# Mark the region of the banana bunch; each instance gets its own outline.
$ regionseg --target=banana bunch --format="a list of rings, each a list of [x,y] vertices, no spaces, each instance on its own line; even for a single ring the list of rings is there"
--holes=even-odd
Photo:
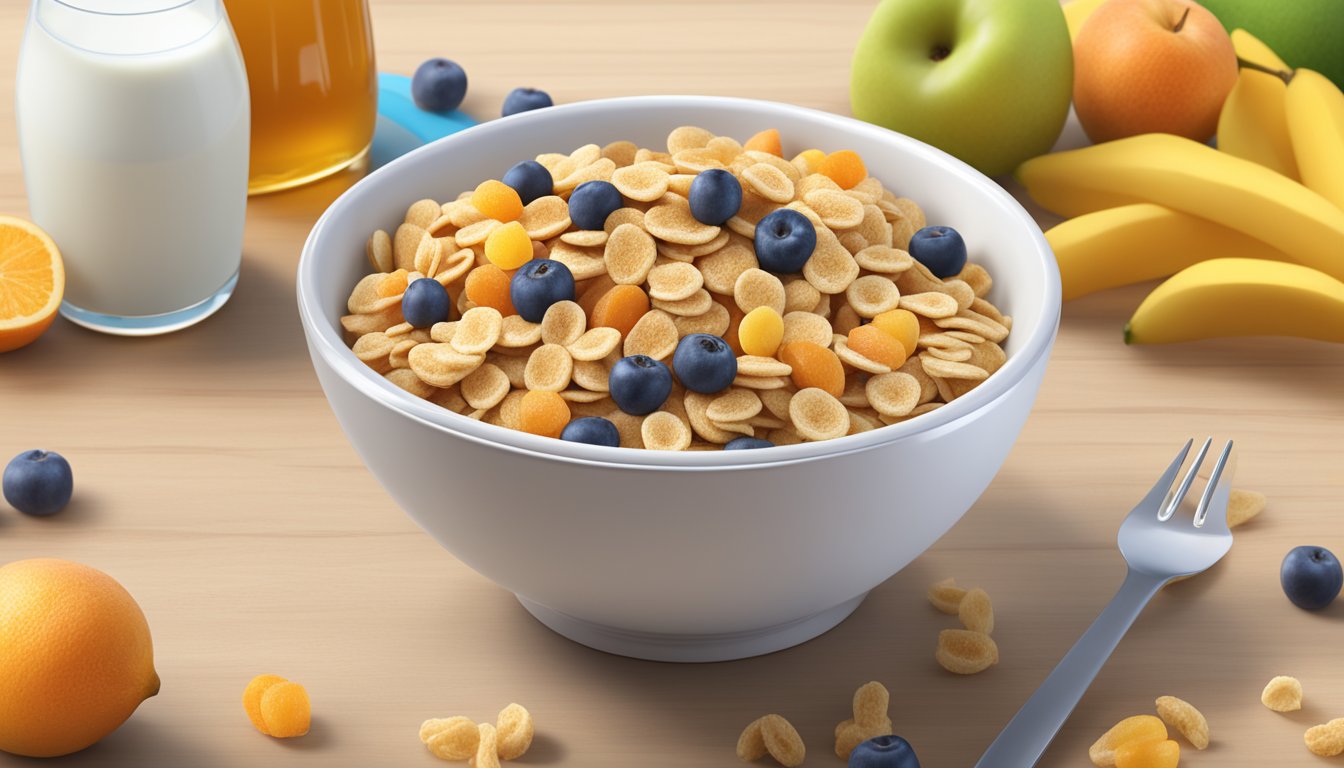
[[[1035,158],[1022,164],[1015,174],[1032,198],[1049,210],[1072,218],[1045,232],[1059,262],[1066,300],[1104,289],[1169,276],[1140,306],[1125,329],[1126,343],[1165,343],[1221,336],[1288,335],[1344,343],[1344,93],[1325,77],[1307,69],[1289,70],[1273,52],[1248,33],[1237,29],[1231,36],[1239,57],[1287,77],[1243,67],[1222,111],[1217,131],[1218,149],[1168,134],[1147,134]],[[1260,305],[1273,311],[1247,311]]]

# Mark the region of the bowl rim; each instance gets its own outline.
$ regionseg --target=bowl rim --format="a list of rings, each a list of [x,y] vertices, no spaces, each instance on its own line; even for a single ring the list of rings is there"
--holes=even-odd
[[[558,105],[485,122],[419,147],[362,178],[333,201],[315,223],[303,245],[297,270],[296,289],[299,314],[311,352],[361,395],[386,408],[427,426],[473,443],[531,457],[597,467],[673,471],[705,471],[785,466],[846,455],[917,437],[928,438],[956,428],[957,423],[976,416],[1019,384],[1052,347],[1062,310],[1061,285],[1056,261],[1040,227],[1015,198],[996,182],[950,154],[905,135],[846,116],[778,102],[733,97],[680,95],[615,97]],[[588,445],[539,436],[471,419],[401,390],[356,358],[335,326],[325,320],[314,290],[318,260],[318,245],[334,213],[351,204],[372,182],[395,174],[429,154],[443,153],[488,133],[498,124],[543,123],[556,115],[598,115],[616,109],[638,109],[651,107],[674,107],[691,114],[698,108],[749,110],[766,116],[793,113],[833,126],[837,131],[867,134],[871,139],[903,145],[903,150],[925,155],[958,181],[984,189],[990,201],[1024,225],[1042,263],[1044,282],[1035,330],[1001,368],[970,392],[931,412],[903,422],[831,440],[745,451],[662,451]]]

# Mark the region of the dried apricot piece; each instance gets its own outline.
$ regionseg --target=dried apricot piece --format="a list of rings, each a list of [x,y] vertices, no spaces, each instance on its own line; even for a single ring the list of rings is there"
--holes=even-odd
[[[782,157],[782,146],[780,132],[774,128],[770,128],[761,131],[750,137],[743,145],[743,151],[759,151]]]
[[[1180,750],[1178,742],[1170,740],[1164,741],[1130,742],[1120,745],[1115,751],[1115,768],[1178,768]]]
[[[862,182],[867,176],[866,168],[860,156],[851,150],[840,150],[829,154],[820,162],[816,171],[830,178],[843,189],[850,189]]]
[[[477,306],[490,307],[496,310],[504,317],[518,314],[512,304],[510,289],[510,277],[499,267],[493,264],[484,264],[472,270],[466,277],[464,289],[467,299]]]
[[[485,240],[484,250],[487,259],[493,264],[503,270],[516,269],[532,259],[533,255],[532,241],[520,223],[513,221],[493,230]]]
[[[904,363],[908,356],[902,343],[893,336],[875,325],[869,324],[856,327],[849,331],[846,342],[849,349],[868,359],[893,369],[898,368]]]
[[[776,353],[783,338],[784,324],[781,315],[771,307],[759,306],[747,313],[739,325],[739,341],[745,354],[770,357]]]
[[[476,187],[470,198],[471,205],[487,217],[502,222],[514,222],[522,215],[524,207],[518,194],[513,188],[497,180],[486,180]]]
[[[1100,737],[1089,749],[1089,758],[1097,768],[1116,768],[1116,753],[1119,747],[1133,743],[1160,742],[1167,740],[1168,734],[1166,726],[1158,717],[1151,715],[1135,715],[1122,720]]]
[[[245,689],[242,700],[246,714],[256,729],[267,736],[271,734],[261,713],[261,701],[264,694],[269,688],[281,683],[287,682],[286,678],[274,675],[258,675],[251,680]]]
[[[918,341],[920,333],[919,319],[914,313],[904,309],[895,309],[877,314],[870,324],[885,331],[899,341],[906,350],[907,357],[914,354],[918,347]]]
[[[529,391],[524,395],[520,404],[518,429],[529,433],[547,437],[558,438],[569,421],[571,416],[568,404],[558,393],[546,391]]]
[[[791,367],[791,377],[793,382],[799,389],[818,388],[837,398],[843,394],[845,386],[845,374],[842,364],[834,352],[813,342],[797,341],[786,344],[779,349],[779,359]]]
[[[1178,732],[1193,746],[1200,751],[1208,747],[1209,741],[1209,728],[1207,720],[1201,712],[1188,702],[1174,696],[1163,696],[1156,699],[1156,708],[1158,715],[1164,723]]]
[[[302,736],[308,733],[311,722],[311,704],[307,693],[303,686],[297,683],[287,681],[268,686],[262,696],[260,702],[260,713],[269,735],[278,738],[290,738]]]
[[[617,329],[623,338],[628,335],[637,322],[650,310],[650,301],[643,288],[637,285],[616,285],[604,294],[596,303],[591,314],[590,327],[608,327]]]
[[[826,153],[819,149],[814,149],[805,150],[794,157],[791,162],[797,167],[804,176],[820,172],[821,163],[826,159]]]

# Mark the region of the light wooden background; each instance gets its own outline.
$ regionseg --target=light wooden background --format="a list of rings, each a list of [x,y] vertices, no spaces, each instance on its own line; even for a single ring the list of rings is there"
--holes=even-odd
[[[1178,694],[1204,708],[1215,744],[1183,766],[1324,766],[1301,745],[1305,727],[1344,714],[1344,602],[1317,616],[1294,609],[1278,590],[1277,565],[1290,547],[1311,542],[1343,551],[1344,348],[1309,342],[1250,340],[1147,349],[1125,348],[1119,328],[1144,291],[1121,290],[1070,304],[1036,410],[996,482],[960,525],[926,555],[876,591],[847,623],[806,646],[746,662],[692,666],[646,663],[589,652],[542,629],[509,595],[453,560],[391,503],[344,440],[311,372],[294,307],[293,276],[301,243],[315,217],[351,180],[341,179],[250,202],[242,280],[233,302],[204,325],[166,338],[127,340],[87,333],[63,321],[34,346],[0,358],[0,455],[40,446],[62,451],[74,464],[77,500],[58,518],[37,521],[0,509],[0,561],[53,555],[83,561],[112,573],[137,597],[151,621],[163,688],[120,731],[83,754],[50,763],[95,766],[428,766],[437,764],[415,738],[421,719],[455,713],[485,719],[513,700],[535,713],[540,737],[523,764],[589,766],[731,766],[740,727],[766,711],[789,716],[808,742],[810,766],[837,765],[830,738],[857,684],[876,678],[891,688],[896,731],[913,741],[926,768],[969,767],[1111,595],[1124,569],[1113,542],[1118,522],[1187,435],[1237,438],[1242,449],[1239,483],[1270,495],[1269,512],[1241,532],[1230,556],[1210,573],[1160,595],[1120,647],[1041,765],[1086,766],[1086,746],[1118,718],[1150,710],[1157,695]],[[645,92],[750,95],[846,113],[849,56],[872,0],[625,3],[378,0],[372,3],[380,68],[406,74],[429,55],[450,55],[471,73],[465,110],[486,119],[517,84],[547,88],[560,102]],[[1002,665],[974,678],[953,678],[932,661],[936,632],[955,623],[924,603],[925,585],[947,576],[988,587],[996,603]],[[314,731],[297,742],[275,742],[252,731],[238,702],[246,681],[266,671],[306,683],[315,703]],[[26,214],[11,104],[24,4],[9,0],[0,7],[0,211]],[[1306,686],[1307,709],[1285,717],[1260,706],[1259,689],[1273,674],[1296,674]],[[0,756],[0,767],[36,764]]]

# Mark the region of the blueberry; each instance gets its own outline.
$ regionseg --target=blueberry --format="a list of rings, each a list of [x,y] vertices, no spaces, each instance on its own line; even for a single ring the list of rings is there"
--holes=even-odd
[[[568,203],[570,219],[575,226],[583,230],[602,230],[607,217],[623,205],[622,196],[615,186],[608,181],[595,180],[581,183],[571,194]]]
[[[707,225],[720,226],[737,213],[740,208],[742,200],[742,188],[734,173],[718,168],[703,171],[696,175],[691,184],[689,192],[689,201],[691,213],[695,219]]]
[[[919,762],[911,746],[904,738],[893,735],[885,735],[875,737],[859,744],[850,753],[848,764],[849,768],[920,768]]]
[[[414,73],[411,84],[411,91],[414,102],[420,109],[432,112],[449,112],[456,109],[464,99],[467,89],[467,75],[460,65],[453,61],[443,58],[432,58],[421,64]]]
[[[724,450],[737,450],[754,449],[774,447],[774,443],[768,440],[753,437],[744,436],[730,440],[724,447]]]
[[[538,89],[520,87],[512,90],[505,98],[502,109],[502,116],[507,117],[514,114],[552,106],[553,102],[551,96],[544,91]]]
[[[1323,609],[1333,602],[1344,584],[1344,574],[1339,561],[1330,551],[1322,547],[1310,546],[1299,546],[1290,551],[1283,561],[1280,575],[1282,588],[1290,601],[1300,608],[1311,611]]]
[[[553,190],[553,178],[549,170],[534,160],[526,160],[518,163],[508,170],[502,178],[502,182],[516,191],[524,205],[529,203],[541,197],[551,195]]]
[[[635,355],[622,358],[614,364],[609,375],[609,388],[611,397],[623,412],[634,415],[646,415],[659,409],[666,401],[673,387],[672,373],[665,364],[644,355]]]
[[[540,323],[550,305],[575,298],[575,286],[572,274],[564,264],[550,259],[534,259],[523,264],[513,275],[510,285],[510,296],[512,304],[519,315],[529,322]]]
[[[909,254],[926,267],[937,277],[946,278],[958,275],[963,269],[967,260],[967,251],[963,238],[955,229],[945,226],[926,226],[915,233],[911,238],[908,245]]]
[[[689,389],[698,393],[711,394],[719,392],[730,386],[737,374],[737,361],[734,352],[722,338],[710,334],[696,333],[685,336],[681,339],[673,355],[673,367],[680,381]]]
[[[816,230],[809,219],[799,212],[789,209],[779,209],[762,218],[755,228],[754,244],[757,257],[762,269],[776,273],[796,273],[801,271],[815,249],[817,240]]]
[[[561,434],[561,439],[567,441],[612,447],[619,447],[620,441],[620,434],[614,423],[607,419],[599,417],[583,417],[572,421],[566,425]]]
[[[19,454],[11,460],[5,469],[0,487],[6,500],[21,513],[33,516],[49,516],[61,511],[69,502],[73,489],[72,470],[67,460],[58,453],[41,450],[31,450]]]
[[[420,278],[411,282],[406,289],[402,301],[403,319],[415,328],[429,328],[439,322],[447,321],[449,316],[450,299],[446,288],[436,280],[429,278]]]

